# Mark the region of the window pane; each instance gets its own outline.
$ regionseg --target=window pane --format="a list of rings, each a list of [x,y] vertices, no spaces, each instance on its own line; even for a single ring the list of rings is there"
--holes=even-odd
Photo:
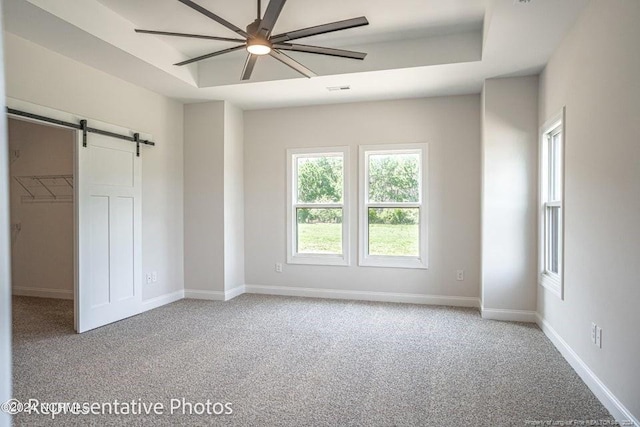
[[[297,157],[296,163],[298,184],[297,194],[299,203],[338,203],[342,202],[343,178],[343,160],[342,156],[323,156],[321,157]]]
[[[420,180],[420,154],[416,153],[410,154],[372,154],[368,156],[368,170],[369,174],[368,178],[369,192],[368,196],[370,202],[419,202]]]
[[[297,221],[297,253],[316,254],[342,254],[342,208],[336,208],[316,209],[302,208],[298,208],[296,213]]]
[[[561,141],[562,133],[556,133],[553,138],[554,162],[553,166],[554,170],[554,183],[553,200],[560,200],[562,196],[561,193],[561,183],[562,179],[561,170]]]
[[[368,236],[369,244],[368,251],[369,255],[404,256],[419,257],[419,208],[369,208],[368,213],[369,225]]]
[[[554,155],[554,150],[553,137],[550,135],[548,135],[548,154],[547,158],[548,176],[548,201],[554,200],[555,194],[555,180]]]
[[[560,207],[546,207],[546,214],[547,224],[546,229],[547,233],[546,238],[547,248],[546,271],[553,273],[559,273],[559,259],[560,249],[559,245],[560,241],[559,236]]]
[[[556,133],[550,136],[549,141],[549,201],[557,201],[561,199],[561,133]]]

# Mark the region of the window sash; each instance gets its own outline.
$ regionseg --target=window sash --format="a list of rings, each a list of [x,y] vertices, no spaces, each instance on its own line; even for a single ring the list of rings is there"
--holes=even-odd
[[[562,170],[561,166],[562,152],[562,128],[560,124],[546,133],[545,144],[546,157],[545,155],[546,171],[545,177],[546,183],[546,196],[543,204],[544,214],[544,224],[543,243],[544,251],[543,274],[559,278],[561,270],[561,251],[562,209]],[[552,215],[556,209],[558,216],[553,223]]]
[[[289,188],[287,194],[287,263],[294,264],[337,265],[342,266],[349,265],[349,211],[348,207],[349,169],[349,147],[327,147],[325,148],[299,149],[287,149],[287,180]],[[342,159],[342,200],[338,202],[307,203],[298,202],[299,190],[299,177],[298,162],[300,158],[321,158],[323,157],[337,157]],[[342,217],[341,226],[341,253],[323,253],[299,252],[299,236],[298,209],[339,209]]]
[[[364,194],[365,200],[365,204],[376,205],[380,205],[380,207],[386,207],[389,205],[422,204],[423,190],[422,186],[423,182],[422,175],[423,177],[423,160],[424,156],[421,149],[390,149],[386,150],[365,150],[364,161],[365,178],[364,185],[365,189]],[[370,193],[370,177],[369,173],[370,163],[370,157],[373,155],[401,155],[404,154],[415,154],[419,155],[420,160],[418,164],[418,202],[384,202],[372,201],[369,199]]]
[[[423,144],[414,144],[378,146],[360,146],[361,167],[360,174],[361,185],[360,206],[360,262],[360,266],[411,268],[428,268],[427,257],[427,217],[425,207],[427,197],[426,192],[426,184],[428,161],[428,145]],[[395,154],[415,154],[419,155],[418,170],[418,200],[413,202],[382,202],[370,200],[370,177],[369,172],[371,155],[393,155]],[[402,209],[411,208],[418,209],[418,244],[419,256],[405,255],[373,255],[369,254],[370,242],[370,233],[369,210],[376,208],[397,208]]]
[[[560,203],[546,203],[544,206],[544,269],[542,273],[559,278],[562,271],[562,250],[562,207]],[[551,219],[555,208],[557,211],[557,216],[555,224]]]
[[[332,151],[330,152],[319,152],[299,153],[291,155],[291,164],[293,176],[292,177],[293,182],[292,186],[293,194],[292,204],[299,205],[312,205],[316,206],[325,205],[337,205],[344,206],[346,186],[345,183],[346,177],[345,170],[348,166],[344,163],[346,162],[344,153]],[[299,193],[299,179],[298,160],[302,158],[313,159],[324,158],[327,157],[341,158],[343,166],[342,172],[343,176],[342,183],[343,183],[342,194],[342,202],[320,203],[306,203],[298,201]]]
[[[295,219],[293,224],[294,230],[293,236],[295,240],[293,250],[293,255],[297,257],[323,257],[328,258],[343,257],[345,248],[344,241],[344,232],[343,234],[345,220],[343,207],[339,206],[321,207],[314,204],[312,208],[307,207],[295,206],[293,210]],[[341,252],[337,253],[306,252],[300,252],[300,238],[298,216],[298,209],[331,209],[340,210],[340,215],[342,219],[340,223],[341,229],[340,233],[341,235]]]
[[[539,204],[539,284],[557,295],[560,299],[564,299],[563,281],[564,257],[564,135],[565,107],[542,126],[540,135]]]
[[[562,155],[562,136],[561,127],[559,126],[547,134],[547,144],[546,148],[547,154],[547,201],[560,201],[562,197],[562,171],[561,167]]]
[[[415,208],[419,209],[419,218],[421,217],[422,201],[422,149],[398,150],[392,150],[373,150],[365,152],[365,199],[364,207],[365,211],[363,214],[366,224],[365,229],[365,253],[366,257],[408,259],[419,259],[420,255],[416,256],[406,255],[376,255],[370,254],[370,236],[369,209],[382,208],[387,208],[391,209],[396,208]],[[418,202],[379,202],[370,200],[370,177],[369,173],[370,163],[370,157],[373,155],[386,155],[390,156],[404,154],[417,154],[420,160],[418,163]],[[419,248],[422,238],[421,233],[419,233]],[[418,225],[420,228],[420,221]]]

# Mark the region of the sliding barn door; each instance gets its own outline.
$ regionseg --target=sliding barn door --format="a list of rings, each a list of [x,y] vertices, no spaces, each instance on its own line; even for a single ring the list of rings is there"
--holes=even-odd
[[[76,300],[77,307],[76,328],[79,333],[141,313],[141,158],[136,156],[136,147],[133,143],[91,133],[87,136],[87,147],[82,147],[82,141],[78,141],[77,156],[77,215],[78,227],[77,246],[78,278]]]

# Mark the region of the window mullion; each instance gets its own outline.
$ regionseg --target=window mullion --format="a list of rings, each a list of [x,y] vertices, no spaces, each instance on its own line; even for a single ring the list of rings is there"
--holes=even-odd
[[[342,208],[344,207],[344,203],[295,203],[293,208],[308,209],[323,209]]]
[[[400,208],[398,209],[407,208],[421,208],[423,203],[413,203],[415,202],[407,203],[383,203],[369,202],[365,202],[365,206],[368,208]]]

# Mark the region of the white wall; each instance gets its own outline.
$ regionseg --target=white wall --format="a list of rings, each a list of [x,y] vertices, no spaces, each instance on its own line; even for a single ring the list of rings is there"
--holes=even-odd
[[[537,116],[538,100],[538,76],[529,77],[486,79],[483,90],[483,128],[482,248],[482,293],[483,315],[491,317],[491,310],[528,311],[534,313],[536,306],[537,234],[537,201],[538,189],[537,178],[538,156],[537,146],[538,124]]]
[[[480,207],[480,96],[465,96],[266,110],[245,112],[245,271],[247,284],[275,286],[386,292],[467,297],[479,297]],[[358,144],[405,143],[429,142],[429,270],[357,267],[357,178]],[[286,148],[302,147],[345,146],[351,146],[351,252],[352,265],[348,267],[286,265],[282,273],[274,272],[274,263],[286,261],[285,205],[286,163]],[[455,281],[455,269],[465,269],[465,281]]]
[[[183,114],[183,104],[123,81],[97,70],[69,59],[11,34],[5,33],[6,74],[7,96],[32,103],[71,113],[91,119],[114,124],[144,133],[152,134],[157,143],[156,147],[142,147],[143,199],[143,213],[142,247],[144,272],[158,271],[158,282],[143,285],[143,300],[183,289]]]
[[[640,2],[626,0],[592,1],[569,34],[554,54],[540,78],[539,125],[566,105],[565,161],[565,301],[539,287],[538,309],[541,316],[573,350],[636,418],[640,418],[640,332],[639,287],[640,217],[640,62],[638,47],[640,40]],[[590,342],[590,322],[595,322],[603,328],[602,350]]]
[[[21,227],[12,231],[12,289],[14,294],[72,299],[74,286],[73,221],[73,201],[66,202],[28,203],[21,199],[29,194],[20,186],[15,177],[39,175],[73,175],[74,161],[75,132],[68,129],[43,125],[14,119],[10,119],[8,129],[10,151],[19,153],[19,157],[13,157],[10,165],[11,185],[11,223]],[[73,193],[69,186],[57,191],[61,194]]]
[[[11,318],[10,244],[9,229],[10,222],[9,195],[9,170],[6,115],[0,118],[0,373],[0,402],[5,402],[11,398],[12,361]],[[0,109],[5,110],[5,90],[4,67],[0,67]],[[11,426],[11,416],[0,410],[0,427]],[[0,63],[4,59],[2,27],[2,9],[0,4]]]
[[[225,292],[245,285],[244,236],[244,134],[243,111],[225,101],[224,110],[224,227],[225,265],[224,269],[225,279]]]
[[[184,105],[185,145],[184,149],[185,175],[184,187],[185,199],[185,288],[190,291],[224,292],[224,115],[224,102],[209,102]]]

